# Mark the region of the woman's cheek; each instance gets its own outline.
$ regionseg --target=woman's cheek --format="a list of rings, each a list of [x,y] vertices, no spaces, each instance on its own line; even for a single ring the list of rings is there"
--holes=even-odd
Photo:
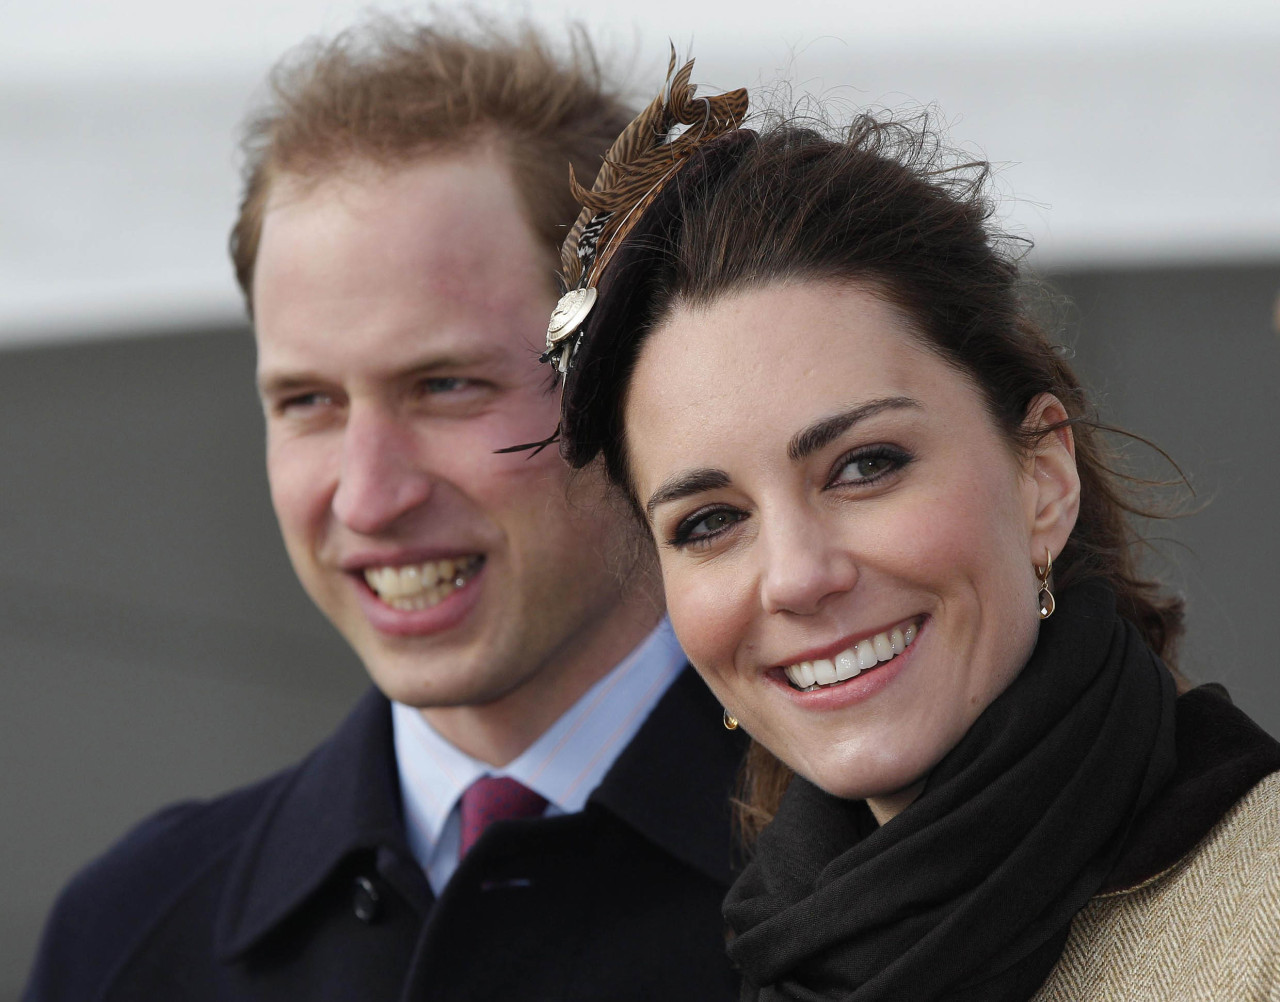
[[[749,622],[729,581],[722,582],[706,568],[670,568],[664,559],[664,585],[667,596],[668,611],[674,630],[691,662],[714,687],[718,679],[728,679]]]

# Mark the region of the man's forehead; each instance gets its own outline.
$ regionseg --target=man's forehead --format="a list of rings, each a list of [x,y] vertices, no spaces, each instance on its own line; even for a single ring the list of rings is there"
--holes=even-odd
[[[411,159],[383,164],[365,157],[352,157],[315,169],[314,173],[281,172],[272,179],[264,207],[264,219],[321,204],[344,210],[357,217],[371,217],[391,207],[394,217],[410,225],[433,225],[461,237],[470,229],[481,235],[519,230],[526,231],[537,248],[555,257],[559,248],[542,247],[535,238],[521,190],[508,155],[490,141],[461,147],[425,151]]]
[[[271,281],[276,273],[285,281],[328,264],[335,273],[357,273],[370,298],[385,295],[387,288],[430,287],[442,298],[496,300],[495,307],[512,300],[517,307],[525,298],[554,290],[554,255],[534,236],[505,158],[484,148],[431,156],[396,168],[359,163],[315,181],[293,176],[283,177],[267,202],[259,260],[259,280]]]
[[[268,205],[253,291],[260,363],[265,368],[303,369],[307,362],[356,366],[367,372],[383,362],[398,372],[421,364],[419,356],[454,358],[489,352],[491,362],[514,352],[525,362],[539,349],[555,294],[552,256],[539,244],[522,213],[506,162],[478,150],[390,169],[367,165],[313,184],[298,180],[284,185]]]

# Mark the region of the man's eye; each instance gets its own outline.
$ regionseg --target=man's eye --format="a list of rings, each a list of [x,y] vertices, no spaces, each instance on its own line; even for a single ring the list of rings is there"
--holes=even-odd
[[[471,381],[460,377],[431,377],[423,380],[422,387],[428,394],[442,394],[456,392],[469,386]]]
[[[317,391],[288,397],[279,401],[276,408],[281,414],[293,411],[303,411],[316,408],[332,406],[334,401],[331,394],[321,391]]]

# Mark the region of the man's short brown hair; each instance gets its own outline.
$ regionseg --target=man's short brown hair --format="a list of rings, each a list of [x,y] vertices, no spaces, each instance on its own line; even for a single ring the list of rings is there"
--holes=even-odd
[[[507,153],[534,232],[554,253],[578,210],[568,185],[570,163],[581,180],[593,178],[609,145],[633,114],[605,83],[590,43],[581,29],[570,30],[566,55],[556,56],[542,36],[528,23],[506,30],[477,15],[462,23],[415,24],[382,16],[324,43],[313,43],[286,57],[271,74],[271,101],[247,126],[244,139],[243,197],[229,243],[237,279],[252,313],[252,283],[265,206],[274,181],[283,174],[314,182],[356,164],[401,167],[429,153],[461,151],[478,144],[495,141]]]

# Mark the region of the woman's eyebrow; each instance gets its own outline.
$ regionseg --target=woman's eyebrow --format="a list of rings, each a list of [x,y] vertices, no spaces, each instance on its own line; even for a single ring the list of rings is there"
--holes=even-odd
[[[890,397],[870,401],[833,416],[821,420],[796,434],[788,445],[788,457],[793,461],[799,461],[825,446],[857,423],[885,410],[920,407],[919,401],[906,397]]]
[[[651,520],[657,506],[704,491],[726,487],[730,482],[729,475],[720,469],[702,468],[676,474],[661,484],[648,500],[645,506],[646,513]]]

